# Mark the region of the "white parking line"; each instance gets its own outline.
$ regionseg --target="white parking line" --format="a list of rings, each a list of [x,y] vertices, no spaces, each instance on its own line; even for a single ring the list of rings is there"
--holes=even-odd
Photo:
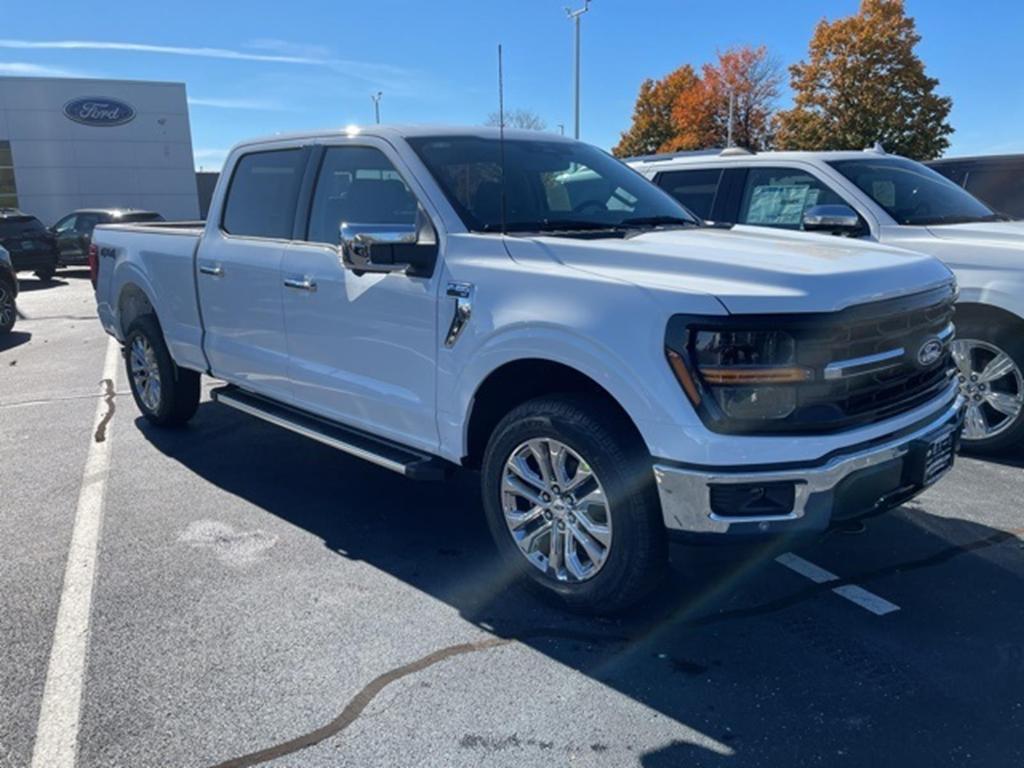
[[[40,712],[32,758],[32,768],[73,768],[76,762],[81,701],[89,638],[89,627],[96,561],[110,458],[110,429],[107,398],[102,398],[98,404],[80,489]],[[112,337],[108,343],[102,377],[111,383],[109,392],[114,389],[118,367],[119,345]],[[102,426],[104,438],[97,442],[96,436]]]
[[[899,606],[855,584],[846,584],[831,589],[834,593],[879,616],[901,610]],[[838,576],[823,568],[792,553],[787,552],[775,558],[777,563],[819,584],[840,580]]]

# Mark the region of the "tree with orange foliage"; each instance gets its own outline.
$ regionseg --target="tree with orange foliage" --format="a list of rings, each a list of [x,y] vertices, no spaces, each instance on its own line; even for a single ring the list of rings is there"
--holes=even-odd
[[[730,98],[733,102],[733,144],[757,150],[770,146],[772,117],[781,77],[778,64],[769,56],[766,48],[743,46],[719,53],[718,62],[704,65],[698,77],[688,64],[657,83],[645,81],[637,101],[633,124],[613,151],[618,156],[727,146]]]
[[[676,132],[673,122],[673,111],[677,98],[683,93],[693,89],[699,82],[698,76],[690,65],[684,65],[659,80],[646,79],[641,85],[634,111],[632,124],[628,130],[622,133],[619,143],[611,151],[618,157],[636,156],[658,152],[672,139]]]
[[[778,115],[778,145],[782,148],[815,150],[864,148],[879,142],[888,150],[920,160],[938,157],[949,145],[947,137],[953,130],[947,121],[952,105],[951,99],[934,93],[939,81],[926,75],[923,63],[913,51],[920,39],[913,18],[906,16],[902,0],[862,0],[858,14],[830,22],[823,20],[817,25],[811,41],[808,60],[790,67],[795,107]]]

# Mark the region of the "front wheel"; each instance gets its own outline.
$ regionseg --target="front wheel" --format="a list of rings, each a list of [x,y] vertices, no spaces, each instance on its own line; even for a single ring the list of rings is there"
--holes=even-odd
[[[515,408],[495,428],[485,452],[482,477],[483,500],[489,527],[502,557],[516,575],[554,595],[572,609],[594,613],[615,613],[642,599],[658,582],[667,562],[666,534],[654,488],[651,462],[633,428],[619,412],[601,398],[564,396],[539,398]]]
[[[978,453],[992,454],[1004,451],[1024,439],[1024,341],[1016,329],[999,329],[978,321],[970,320],[958,324],[957,335],[952,348],[961,393],[967,401],[967,410],[962,438],[964,449]]]
[[[200,375],[196,372],[178,367],[173,361],[164,341],[160,327],[155,318],[149,314],[138,318],[131,324],[125,342],[126,368],[133,397],[139,409],[151,423],[161,426],[173,426],[183,424],[193,416],[198,406],[200,395]]]

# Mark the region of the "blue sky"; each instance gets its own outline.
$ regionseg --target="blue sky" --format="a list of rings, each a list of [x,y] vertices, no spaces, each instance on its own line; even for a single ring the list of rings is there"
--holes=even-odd
[[[564,13],[565,0],[536,0],[415,2],[392,0],[313,0],[226,2],[125,3],[109,0],[101,5],[78,2],[20,3],[5,14],[0,37],[0,74],[70,75],[184,81],[188,88],[197,167],[218,168],[227,149],[239,139],[281,131],[339,126],[373,120],[372,92],[383,91],[382,114],[384,121],[480,123],[496,108],[495,49],[500,41],[505,47],[506,105],[539,112],[553,131],[562,122],[571,131],[571,26]],[[638,85],[647,76],[657,77],[684,63],[700,64],[732,44],[765,44],[784,66],[803,58],[816,21],[855,12],[857,0],[763,2],[695,0],[596,0],[584,20],[582,138],[608,148],[628,125]],[[1024,3],[990,0],[955,2],[907,0],[923,39],[917,50],[945,94],[954,98],[952,154],[1024,151]]]

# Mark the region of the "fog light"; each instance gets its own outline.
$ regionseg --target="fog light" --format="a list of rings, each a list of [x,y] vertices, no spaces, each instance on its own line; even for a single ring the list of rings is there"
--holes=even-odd
[[[793,511],[795,500],[795,482],[776,482],[757,484],[709,484],[711,512],[722,517],[754,517],[787,515]]]

